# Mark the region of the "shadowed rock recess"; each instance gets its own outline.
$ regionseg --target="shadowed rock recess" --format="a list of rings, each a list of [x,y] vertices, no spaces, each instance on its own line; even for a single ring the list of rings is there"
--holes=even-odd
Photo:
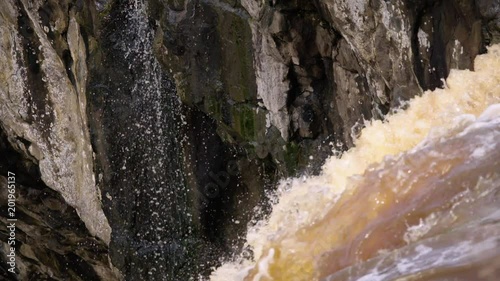
[[[188,280],[206,274],[224,258],[241,246],[247,223],[266,213],[267,192],[279,179],[301,173],[316,173],[331,152],[349,149],[364,120],[382,117],[392,109],[425,90],[440,87],[451,68],[470,69],[475,56],[486,51],[486,45],[500,42],[500,5],[498,1],[478,0],[374,1],[362,0],[98,0],[3,0],[0,4],[0,155],[1,260],[0,273],[5,280]],[[15,172],[17,183],[17,275],[7,272],[7,172]],[[254,212],[257,205],[264,211]]]

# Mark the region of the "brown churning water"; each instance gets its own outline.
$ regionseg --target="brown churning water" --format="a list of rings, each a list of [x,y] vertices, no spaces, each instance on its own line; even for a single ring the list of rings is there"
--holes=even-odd
[[[290,281],[329,280],[500,280],[500,44],[489,48],[488,54],[476,57],[474,71],[453,70],[447,79],[446,88],[428,92],[410,101],[408,109],[389,116],[385,121],[371,121],[363,130],[354,147],[340,157],[331,157],[325,164],[319,176],[287,180],[280,185],[277,195],[278,201],[268,219],[250,228],[247,237],[247,243],[254,253],[254,260],[241,259],[224,264],[212,274],[211,280],[218,281],[242,280],[256,281],[277,280]]]

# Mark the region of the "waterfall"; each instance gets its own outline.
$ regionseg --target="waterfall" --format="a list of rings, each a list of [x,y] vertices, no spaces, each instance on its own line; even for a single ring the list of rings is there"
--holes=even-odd
[[[107,66],[111,68],[110,76],[101,83],[112,86],[99,88],[106,93],[101,93],[103,117],[101,121],[104,127],[109,168],[104,167],[105,173],[103,197],[109,201],[108,215],[114,226],[111,247],[113,260],[123,272],[127,280],[141,280],[145,276],[149,276],[150,280],[176,280],[192,274],[197,258],[189,248],[197,246],[192,220],[192,211],[188,202],[188,192],[182,171],[182,119],[181,106],[176,94],[173,83],[168,79],[153,53],[153,44],[156,25],[147,18],[147,0],[123,1],[109,20],[109,26],[105,37],[112,49],[108,56]],[[105,92],[105,88],[117,89],[113,92]]]
[[[279,187],[276,195],[278,199],[269,218],[250,228],[247,235],[247,244],[254,254],[253,259],[240,258],[226,263],[212,274],[211,280],[298,280],[392,280],[412,276],[420,281],[445,276],[450,278],[468,276],[469,280],[496,280],[500,263],[500,230],[498,209],[500,182],[500,71],[500,44],[489,48],[488,54],[477,56],[473,70],[452,70],[443,89],[436,89],[410,101],[406,110],[401,110],[381,121],[369,121],[352,149],[339,156],[327,160],[319,176],[285,180]]]
[[[128,120],[130,134],[135,136],[134,142],[135,148],[143,155],[137,155],[135,167],[141,167],[142,171],[137,180],[138,185],[136,190],[137,194],[147,197],[138,210],[151,211],[151,222],[141,234],[142,238],[151,237],[153,244],[143,247],[155,247],[154,243],[160,243],[170,236],[182,237],[182,233],[186,232],[185,225],[182,217],[186,212],[185,208],[186,192],[182,173],[179,166],[180,151],[179,140],[180,104],[176,98],[172,83],[167,79],[153,53],[153,47],[154,31],[148,21],[146,13],[147,7],[145,1],[135,0],[128,14],[129,25],[123,29],[124,42],[123,49],[124,59],[129,62],[128,69],[132,74],[133,84],[130,90],[131,100],[130,109],[133,113]],[[129,168],[126,157],[122,162],[122,170],[127,171]]]

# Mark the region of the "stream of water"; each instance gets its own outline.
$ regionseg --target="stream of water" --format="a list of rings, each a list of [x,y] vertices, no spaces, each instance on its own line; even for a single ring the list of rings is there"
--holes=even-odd
[[[126,280],[167,280],[188,279],[188,275],[196,273],[192,260],[197,259],[190,248],[195,244],[187,189],[181,165],[182,115],[180,105],[173,84],[162,69],[153,52],[153,44],[156,26],[147,17],[147,0],[127,0],[114,7],[118,10],[114,15],[119,25],[113,28],[108,36],[113,45],[112,64],[120,74],[120,80],[110,81],[117,90],[107,97],[104,113],[104,125],[107,130],[107,144],[112,174],[107,185],[113,187],[104,195],[110,200],[113,226],[112,245],[116,245],[115,261],[123,272]]]

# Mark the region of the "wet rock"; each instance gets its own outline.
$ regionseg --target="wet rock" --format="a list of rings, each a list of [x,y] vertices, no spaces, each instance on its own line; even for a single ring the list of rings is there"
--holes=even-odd
[[[86,115],[86,92],[85,87],[87,74],[84,42],[80,33],[80,28],[73,11],[67,18],[69,25],[56,27],[56,22],[65,18],[50,18],[50,14],[46,14],[46,7],[51,5],[58,7],[57,1],[43,5],[42,1],[33,3],[8,1],[3,3],[1,19],[3,53],[0,60],[3,69],[2,86],[0,97],[2,108],[0,115],[2,126],[11,140],[22,139],[13,145],[27,153],[32,152],[40,168],[42,180],[49,186],[62,194],[68,204],[76,208],[92,234],[109,243],[111,229],[101,208],[100,193],[96,186],[93,173],[93,162]],[[55,47],[55,32],[66,32],[68,40],[63,46]],[[63,57],[66,53],[69,57],[65,66]],[[61,53],[57,51],[66,48],[70,51]],[[66,31],[55,28],[67,27]]]
[[[2,175],[18,161],[30,167],[25,179],[21,178],[19,188],[20,231],[18,240],[22,257],[19,268],[19,279],[49,276],[64,279],[83,280],[81,276],[88,270],[90,279],[95,280],[106,278],[112,280],[118,277],[107,257],[107,245],[110,241],[111,229],[101,207],[101,194],[96,185],[93,170],[93,153],[90,141],[86,114],[87,50],[85,45],[86,25],[91,25],[91,6],[74,6],[69,1],[3,1],[0,10],[0,65],[3,70],[0,76],[0,123],[2,134]],[[74,264],[74,270],[67,267]]]
[[[500,42],[500,4],[498,1],[480,0],[476,2],[480,13],[483,20],[482,22],[483,28],[483,36],[486,44],[495,44]]]
[[[42,179],[38,163],[24,151],[20,151],[9,140],[9,136],[0,128],[0,178],[0,185],[6,187],[8,171],[15,174],[15,193],[16,197],[15,214],[15,244],[8,244],[11,231],[7,227],[11,222],[12,217],[7,213],[8,192],[7,188],[1,188],[0,197],[0,207],[2,211],[0,217],[0,259],[2,263],[0,274],[1,280],[120,280],[120,272],[110,263],[108,246],[106,242],[90,233],[76,209],[68,204],[65,198],[58,192],[49,187]],[[8,273],[7,255],[10,251],[10,247],[15,247],[16,274]]]
[[[93,164],[92,154],[86,120],[85,81],[86,77],[85,48],[74,13],[70,16],[68,30],[68,42],[62,46],[54,47],[55,41],[50,37],[55,37],[54,32],[66,32],[56,30],[64,26],[55,27],[56,20],[42,16],[45,6],[40,2],[29,3],[8,1],[3,3],[2,14],[2,51],[1,62],[3,66],[2,89],[0,98],[2,102],[1,118],[3,127],[11,140],[19,138],[24,140],[14,145],[26,153],[27,149],[33,153],[41,170],[41,177],[47,185],[61,193],[68,203],[76,208],[91,232],[109,243],[110,228],[100,206],[99,193],[94,181],[92,168]],[[71,64],[66,66],[58,50],[69,48]],[[57,6],[55,2],[50,4]],[[47,20],[46,26],[43,20]]]

